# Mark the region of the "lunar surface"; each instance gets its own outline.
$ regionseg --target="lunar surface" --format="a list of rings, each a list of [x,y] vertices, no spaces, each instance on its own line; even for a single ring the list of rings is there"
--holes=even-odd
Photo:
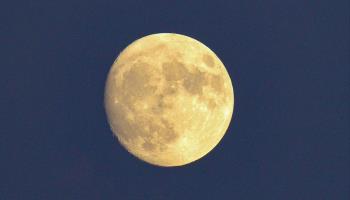
[[[131,154],[148,163],[160,166],[181,166],[197,160],[207,154],[217,145],[224,135],[230,123],[233,111],[234,100],[232,83],[223,63],[208,47],[194,39],[183,35],[170,33],[161,33],[147,36],[137,40],[128,46],[117,58],[111,68],[107,79],[105,91],[105,107],[109,123],[113,132],[117,137],[119,141]]]

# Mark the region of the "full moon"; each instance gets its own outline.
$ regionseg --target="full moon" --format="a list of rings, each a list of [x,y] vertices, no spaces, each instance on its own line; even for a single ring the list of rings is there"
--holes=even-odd
[[[154,165],[167,167],[184,165],[197,160],[209,153],[222,139],[232,118],[234,99],[232,82],[224,65],[213,51],[199,41],[187,36],[171,33],[160,33],[146,36],[133,42],[122,51],[113,64],[109,72],[105,89],[105,108],[111,129],[120,142],[131,154],[144,161]]]

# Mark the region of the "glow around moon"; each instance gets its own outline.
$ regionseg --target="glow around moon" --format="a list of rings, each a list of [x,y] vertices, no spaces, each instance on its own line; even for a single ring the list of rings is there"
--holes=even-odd
[[[178,166],[187,164],[201,158],[213,149],[223,137],[229,125],[232,116],[234,100],[232,83],[223,63],[210,49],[195,39],[183,35],[167,33],[160,33],[147,36],[135,41],[122,51],[112,66],[107,79],[105,91],[105,107],[109,123],[113,132],[124,147],[132,154],[140,159],[152,164],[160,166]]]

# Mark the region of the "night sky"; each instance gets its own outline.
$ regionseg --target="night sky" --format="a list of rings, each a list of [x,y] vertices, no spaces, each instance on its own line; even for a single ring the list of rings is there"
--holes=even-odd
[[[1,3],[0,22],[1,91],[0,106],[0,200],[110,200],[208,199],[229,200],[350,200],[350,125],[349,91],[350,81],[350,39],[349,1],[301,0],[273,0],[181,1],[121,1],[113,0],[5,1]],[[150,165],[137,159],[123,149],[112,133],[107,122],[103,104],[104,86],[108,71],[116,56],[132,41],[146,35],[160,32],[175,32],[193,37],[210,47],[220,58],[226,66],[234,85],[235,95],[234,115],[229,128],[221,143],[205,157],[194,163],[182,167],[164,168]]]

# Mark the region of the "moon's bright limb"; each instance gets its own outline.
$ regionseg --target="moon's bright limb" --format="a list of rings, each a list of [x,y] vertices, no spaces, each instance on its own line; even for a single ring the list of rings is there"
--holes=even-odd
[[[187,164],[201,158],[214,148],[222,138],[228,127],[232,116],[234,100],[232,82],[222,62],[210,49],[198,41],[183,35],[167,33],[160,33],[147,36],[137,40],[124,49],[115,61],[110,70],[106,84],[105,93],[105,106],[108,119],[112,130],[122,145],[133,155],[149,163],[160,166],[178,166]]]

